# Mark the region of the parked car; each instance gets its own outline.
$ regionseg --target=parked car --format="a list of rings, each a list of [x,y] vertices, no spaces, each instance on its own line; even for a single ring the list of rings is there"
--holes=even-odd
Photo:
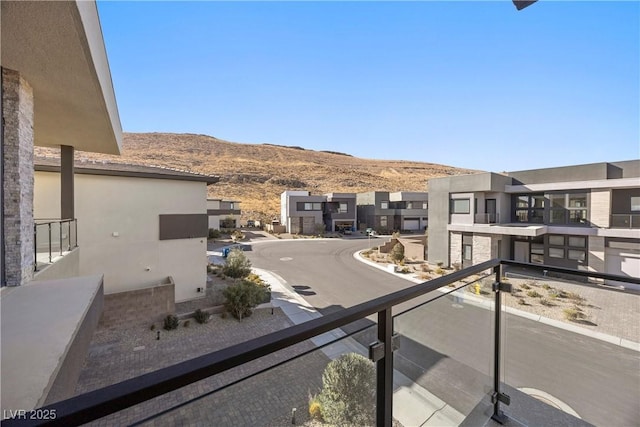
[[[377,232],[372,228],[367,228],[365,231],[366,235],[369,236],[376,236],[377,234]]]

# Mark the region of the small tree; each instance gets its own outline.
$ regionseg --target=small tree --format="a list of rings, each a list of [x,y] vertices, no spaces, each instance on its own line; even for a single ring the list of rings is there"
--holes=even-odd
[[[375,368],[372,362],[363,356],[356,353],[350,353],[339,357],[328,364],[322,375],[323,388],[318,397],[323,418],[327,423],[340,426],[345,425],[373,425],[375,412]]]
[[[227,257],[225,263],[223,267],[223,273],[227,276],[234,278],[243,278],[248,276],[251,272],[251,263],[240,248],[235,248],[230,251]]]
[[[397,242],[393,247],[391,251],[391,259],[398,263],[404,260],[404,246],[399,242]]]

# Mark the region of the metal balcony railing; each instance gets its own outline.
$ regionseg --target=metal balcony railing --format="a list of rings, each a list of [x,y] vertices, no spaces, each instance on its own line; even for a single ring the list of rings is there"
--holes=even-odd
[[[640,228],[640,214],[612,214],[610,217],[610,228],[626,228],[630,229],[635,228]]]
[[[482,224],[492,224],[499,223],[499,213],[477,213],[479,214],[475,214],[475,223]]]
[[[34,271],[39,271],[41,268],[54,262],[57,257],[61,257],[66,253],[77,247],[77,219],[35,219],[34,230]]]
[[[402,398],[402,384],[410,386],[407,395],[418,393],[412,383],[420,383],[443,400],[437,416],[446,416],[445,406],[451,405],[462,418],[453,417],[453,425],[491,425],[492,421],[505,422],[505,407],[523,394],[505,382],[505,364],[512,363],[514,354],[518,355],[514,363],[528,373],[536,359],[532,355],[531,340],[543,333],[539,330],[527,331],[520,323],[511,318],[503,303],[511,287],[504,275],[505,267],[531,272],[548,281],[549,274],[568,275],[582,279],[613,280],[640,285],[640,278],[620,276],[495,259],[269,334],[59,402],[40,409],[40,414],[55,414],[55,420],[18,419],[2,420],[7,427],[18,425],[80,425],[130,408],[137,411],[138,420],[134,424],[170,425],[185,421],[181,418],[191,405],[204,401],[196,413],[200,415],[215,413],[214,421],[205,421],[203,425],[231,425],[227,414],[243,415],[256,402],[241,400],[235,392],[241,384],[254,392],[253,397],[276,395],[279,403],[286,388],[295,388],[300,379],[317,376],[316,368],[327,362],[317,352],[343,343],[346,349],[363,344],[375,366],[375,411],[371,424],[388,427],[393,425],[394,400]],[[554,359],[548,353],[548,342],[558,331],[552,330],[543,341],[542,371],[534,371],[534,377],[549,376],[554,384],[563,384],[562,376],[580,378],[593,374],[593,369],[584,374],[570,371],[579,359],[589,359],[588,355],[579,355],[576,348],[564,347],[559,349],[562,357]],[[629,410],[632,420],[637,410],[637,396],[630,396],[623,385],[617,385],[608,392],[607,402],[616,402],[616,412]],[[167,407],[155,398],[192,384],[183,403]],[[300,349],[294,357],[277,359],[277,363],[252,369],[264,357],[294,347]],[[285,410],[284,420],[253,419],[245,421],[246,425],[295,425],[295,412],[288,417]],[[622,357],[613,365],[627,365],[632,385],[637,377],[637,353]],[[339,328],[345,332],[340,337],[306,348],[298,347]],[[232,372],[231,381],[222,384],[217,381],[210,391],[201,380]],[[599,358],[606,355],[605,342],[599,343],[596,350]],[[562,413],[576,422],[561,425],[588,425],[581,420]],[[293,389],[304,401],[309,390]],[[409,410],[420,413],[421,407],[415,400]],[[602,410],[613,426],[612,413]],[[467,302],[481,297],[485,299],[473,305]],[[588,392],[591,406],[596,400],[592,392]],[[567,394],[574,395],[577,389],[570,386]],[[544,425],[558,425],[552,420],[546,420]],[[544,283],[538,289],[548,289]],[[539,329],[552,327],[544,324]],[[605,376],[597,379],[599,385]],[[522,408],[521,401],[514,406]]]

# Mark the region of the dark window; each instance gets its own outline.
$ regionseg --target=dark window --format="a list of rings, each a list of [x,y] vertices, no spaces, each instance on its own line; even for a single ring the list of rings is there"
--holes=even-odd
[[[546,204],[544,194],[529,194],[525,195],[516,195],[513,200],[514,210],[514,221],[526,223],[544,223],[544,212]]]

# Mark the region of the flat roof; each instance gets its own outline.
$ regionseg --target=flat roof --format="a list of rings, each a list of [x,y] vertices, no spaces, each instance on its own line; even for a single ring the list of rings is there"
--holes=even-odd
[[[102,161],[90,161],[86,162],[75,162],[74,167],[74,174],[81,174],[129,177],[159,179],[184,180],[198,182],[204,182],[208,185],[219,182],[219,177],[163,167],[140,165]],[[47,172],[60,172],[60,162],[59,158],[45,157],[38,157],[34,159],[34,167],[36,171]]]
[[[119,154],[122,146],[122,130],[96,4],[94,0],[58,1],[4,1],[0,1],[1,34],[2,45],[0,65],[5,68],[19,72],[33,89],[34,103],[34,143],[38,146],[74,146],[77,150],[109,154]]]

